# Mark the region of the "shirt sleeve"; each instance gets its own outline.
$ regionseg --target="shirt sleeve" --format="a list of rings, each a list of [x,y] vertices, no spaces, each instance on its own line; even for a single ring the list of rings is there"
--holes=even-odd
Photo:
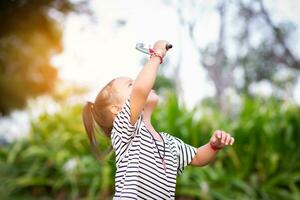
[[[181,140],[178,138],[174,137],[175,144],[177,149],[177,156],[178,162],[177,175],[181,175],[185,167],[190,164],[192,160],[196,154],[197,150],[197,148],[191,146],[185,143]]]
[[[120,137],[122,141],[122,142],[127,143],[133,138],[138,125],[142,119],[142,114],[140,115],[138,119],[134,125],[131,124],[130,119],[131,112],[130,109],[130,99],[127,99],[124,104],[121,110],[121,111],[118,112],[113,123],[112,133],[113,133]]]

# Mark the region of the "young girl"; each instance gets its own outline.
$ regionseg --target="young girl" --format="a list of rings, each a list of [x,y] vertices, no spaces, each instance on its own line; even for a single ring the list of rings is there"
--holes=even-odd
[[[151,115],[158,102],[158,97],[154,90],[152,90],[158,69],[167,51],[166,47],[167,41],[157,41],[154,45],[153,52],[148,61],[140,72],[135,80],[125,77],[120,77],[112,80],[100,91],[94,103],[88,102],[85,106],[83,112],[83,121],[90,143],[94,150],[97,148],[97,144],[94,131],[94,121],[102,129],[106,136],[110,137],[115,151],[116,157],[115,192],[114,199],[175,199],[175,194],[176,178],[184,169],[187,165],[198,166],[204,166],[214,159],[219,150],[234,143],[234,138],[224,131],[215,131],[208,143],[198,148],[195,148],[185,143],[181,140],[166,133],[156,131],[151,123]]]

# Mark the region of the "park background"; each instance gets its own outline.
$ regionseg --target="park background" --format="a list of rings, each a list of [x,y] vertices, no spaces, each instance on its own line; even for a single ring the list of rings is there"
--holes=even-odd
[[[215,129],[222,129],[231,133],[236,139],[235,145],[221,151],[216,160],[209,165],[201,168],[187,167],[184,173],[177,180],[176,199],[230,200],[235,199],[300,200],[300,45],[300,2],[296,0],[191,0],[114,0],[110,1],[98,0],[85,1],[77,0],[1,0],[0,5],[0,191],[0,199],[26,200],[37,199],[111,199],[114,191],[114,155],[109,156],[106,161],[97,161],[91,152],[81,119],[82,105],[88,100],[92,101],[105,83],[117,76],[128,76],[134,78],[148,58],[134,49],[136,42],[152,44],[159,39],[169,40],[173,45],[160,69],[155,86],[160,96],[160,102],[152,120],[157,130],[167,132],[196,147],[206,143]],[[99,149],[106,149],[111,141],[98,133]]]

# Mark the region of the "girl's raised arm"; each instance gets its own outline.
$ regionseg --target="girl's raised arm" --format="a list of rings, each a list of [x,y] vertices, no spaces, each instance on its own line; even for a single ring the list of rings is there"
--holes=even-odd
[[[148,61],[140,72],[135,80],[133,85],[132,90],[130,97],[131,117],[130,121],[132,125],[134,125],[143,109],[147,100],[149,94],[155,82],[156,77],[159,66],[161,61],[159,56],[151,56],[150,60]],[[154,45],[153,50],[159,55],[163,58],[165,55],[167,50],[166,47],[168,43],[167,41],[159,40]]]

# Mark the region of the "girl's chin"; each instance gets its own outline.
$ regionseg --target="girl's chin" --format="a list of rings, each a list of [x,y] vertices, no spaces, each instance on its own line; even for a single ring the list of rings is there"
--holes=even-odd
[[[147,99],[147,103],[145,103],[152,107],[155,107],[158,103],[159,99],[157,95],[154,97],[153,95],[152,97]]]

